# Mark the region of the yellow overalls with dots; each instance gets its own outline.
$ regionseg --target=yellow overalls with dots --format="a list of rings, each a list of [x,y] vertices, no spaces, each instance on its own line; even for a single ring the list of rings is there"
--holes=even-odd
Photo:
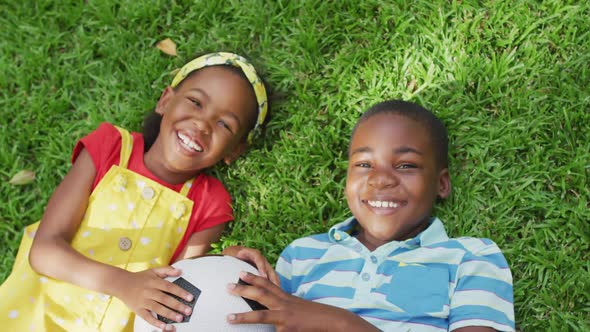
[[[132,137],[125,129],[117,128],[123,137],[119,165],[113,165],[91,194],[86,212],[72,243],[72,247],[90,259],[134,272],[167,265],[186,230],[194,203],[186,197],[193,180],[186,182],[179,193],[163,186],[152,180],[128,170],[127,166],[133,146]],[[26,227],[11,274],[0,287],[0,330],[13,332],[40,331],[133,331],[134,315],[119,299],[81,288],[71,284],[40,275],[33,271],[28,262],[28,255],[38,223]],[[72,271],[72,273],[83,273],[83,271]]]

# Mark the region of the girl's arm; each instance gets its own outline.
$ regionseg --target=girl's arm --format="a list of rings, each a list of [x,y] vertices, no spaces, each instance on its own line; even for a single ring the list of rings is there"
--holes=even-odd
[[[70,243],[78,228],[85,212],[95,176],[96,170],[92,160],[86,150],[82,150],[72,167],[54,192],[49,201],[35,236],[29,256],[29,261],[34,270],[41,274],[57,279],[67,281],[80,286],[98,291],[104,291],[106,285],[101,284],[101,281],[112,280],[113,275],[118,272],[115,268],[105,267],[86,258],[71,248]],[[72,271],[85,271],[85,273],[72,273]]]
[[[197,257],[207,254],[211,248],[211,243],[219,241],[225,228],[225,222],[199,232],[192,234],[188,242],[175,261]],[[223,250],[222,254],[235,257],[251,263],[256,266],[262,276],[271,280],[274,284],[279,285],[280,283],[278,276],[271,265],[262,254],[259,250],[254,249],[241,246],[231,246]]]
[[[93,161],[87,151],[83,149],[67,174],[57,188],[50,199],[34,239],[29,256],[29,261],[34,270],[41,274],[64,281],[95,291],[117,297],[148,322],[165,329],[165,324],[155,319],[148,311],[148,309],[173,320],[179,320],[179,314],[165,307],[166,306],[179,312],[186,312],[189,308],[161,291],[168,292],[184,298],[193,298],[190,294],[179,287],[162,279],[167,276],[177,276],[181,272],[170,267],[166,267],[134,273],[89,259],[72,248],[70,243],[78,229],[88,204],[96,171]]]
[[[175,261],[179,261],[185,259],[201,256],[206,254],[210,251],[211,247],[211,243],[219,241],[224,230],[226,224],[222,223],[198,232],[192,234],[189,239],[184,248],[181,252],[177,257]]]

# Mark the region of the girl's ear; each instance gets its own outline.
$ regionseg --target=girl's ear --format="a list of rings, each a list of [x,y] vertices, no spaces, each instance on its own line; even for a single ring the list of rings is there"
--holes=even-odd
[[[439,175],[438,186],[438,196],[440,199],[444,199],[448,197],[450,195],[451,191],[451,184],[449,172],[448,168],[445,168],[440,171]]]
[[[172,87],[168,86],[162,91],[162,93],[157,103],[156,107],[155,112],[161,115],[163,115],[167,104],[172,97],[175,93],[175,91]]]
[[[225,156],[223,160],[226,165],[230,164],[236,160],[243,154],[244,154],[247,149],[249,145],[246,141],[243,141],[238,144],[232,151]]]

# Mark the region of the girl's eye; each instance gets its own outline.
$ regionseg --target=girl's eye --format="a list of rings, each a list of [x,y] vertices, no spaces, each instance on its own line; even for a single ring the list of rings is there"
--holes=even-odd
[[[230,132],[232,132],[232,130],[230,126],[224,121],[223,120],[219,120],[218,123],[221,126],[226,129]]]
[[[201,103],[198,100],[192,99],[189,100],[198,108],[201,108],[202,107]]]

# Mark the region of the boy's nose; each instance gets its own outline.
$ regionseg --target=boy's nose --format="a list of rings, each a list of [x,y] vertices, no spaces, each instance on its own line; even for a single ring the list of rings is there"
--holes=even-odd
[[[376,168],[370,173],[368,181],[369,185],[378,188],[382,188],[391,187],[397,185],[399,181],[392,170],[385,170]]]

